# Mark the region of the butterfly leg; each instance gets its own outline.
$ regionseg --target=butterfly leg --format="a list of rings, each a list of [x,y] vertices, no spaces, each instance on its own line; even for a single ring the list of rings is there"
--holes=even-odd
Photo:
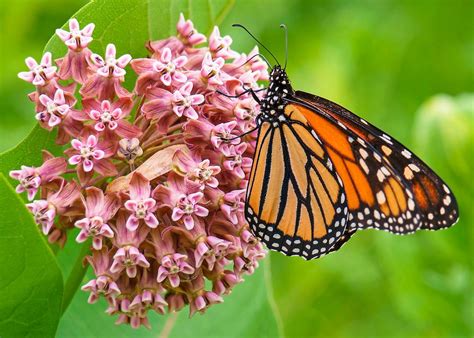
[[[260,104],[261,102],[260,98],[255,94],[258,92],[260,92],[265,90],[268,88],[263,88],[256,90],[251,89],[253,88],[246,88],[242,93],[235,95],[230,95],[223,92],[219,90],[216,90],[217,93],[226,97],[231,98],[238,98],[248,93],[250,93],[254,99],[258,103]]]

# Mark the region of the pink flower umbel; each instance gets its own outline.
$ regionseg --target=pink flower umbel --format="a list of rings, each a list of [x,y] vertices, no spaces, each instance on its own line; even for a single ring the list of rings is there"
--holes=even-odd
[[[125,207],[130,213],[127,222],[127,228],[131,231],[136,230],[141,220],[150,228],[155,228],[158,226],[159,222],[153,212],[156,208],[156,201],[150,197],[151,189],[149,181],[140,174],[136,172],[132,177],[129,190],[130,198],[129,200],[125,202]]]
[[[246,55],[232,50],[230,36],[221,36],[217,26],[209,38],[209,46],[205,46],[206,38],[181,14],[176,27],[177,35],[145,44],[150,56],[133,60],[129,54],[118,57],[115,45],[108,43],[104,59],[89,49],[93,40],[94,23],[81,26],[76,19],[69,20],[69,30],[59,29],[55,32],[67,47],[67,54],[56,61],[58,73],[50,54],[46,53],[39,64],[31,58],[26,59],[29,70],[18,76],[34,85],[34,92],[28,96],[35,104],[33,116],[41,127],[57,134],[56,143],[65,148],[58,158],[44,151],[43,163],[37,167],[25,166],[10,172],[10,177],[18,181],[17,193],[26,192],[29,202],[27,207],[49,241],[62,247],[71,235],[76,240],[71,244],[91,246],[85,261],[93,267],[94,276],[81,289],[89,293],[88,303],[96,303],[102,297],[107,303],[107,313],[117,318],[116,323],[129,325],[133,328],[150,327],[148,316],[151,310],[159,314],[187,309],[191,316],[224,301],[226,295],[256,269],[266,253],[261,243],[250,231],[244,216],[245,192],[256,144],[256,133],[250,131],[255,128],[259,107],[246,89],[260,90],[264,87],[257,82],[268,78],[266,64],[257,56],[258,48]],[[123,88],[129,62],[138,77],[132,93]]]

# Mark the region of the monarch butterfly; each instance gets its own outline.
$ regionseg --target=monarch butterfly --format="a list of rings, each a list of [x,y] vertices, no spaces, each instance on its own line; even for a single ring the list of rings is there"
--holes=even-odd
[[[253,90],[247,89],[260,104],[261,112],[257,119],[258,138],[246,194],[245,216],[253,232],[271,249],[287,255],[297,255],[307,259],[313,259],[337,250],[358,230],[372,228],[402,235],[412,233],[420,229],[437,230],[449,227],[458,220],[458,210],[455,198],[446,184],[421,160],[400,143],[376,127],[337,104],[321,97],[293,89],[286,72],[286,61],[283,68],[270,51],[264,46],[242,25],[234,24],[246,31],[273,56],[276,62],[270,73],[269,85],[263,99],[259,99]]]

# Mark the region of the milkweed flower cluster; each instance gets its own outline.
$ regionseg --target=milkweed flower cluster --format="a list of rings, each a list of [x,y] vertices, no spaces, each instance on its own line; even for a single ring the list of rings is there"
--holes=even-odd
[[[66,56],[54,62],[50,53],[45,53],[40,62],[28,57],[26,63],[29,70],[19,74],[20,78],[33,84],[36,90],[28,96],[35,103],[36,117],[40,126],[49,131],[57,130],[57,143],[65,148],[62,154],[43,153],[44,163],[38,167],[23,166],[9,174],[18,181],[17,193],[27,192],[27,207],[49,241],[63,246],[76,227],[75,242],[91,242],[91,254],[85,258],[93,269],[96,278],[83,285],[82,290],[90,293],[89,302],[94,304],[101,295],[108,303],[107,313],[119,316],[116,323],[129,323],[132,327],[149,326],[147,314],[151,309],[159,313],[179,311],[189,304],[190,315],[205,311],[210,305],[222,302],[225,295],[248,274],[252,274],[266,253],[261,244],[250,232],[243,214],[245,191],[255,149],[255,123],[259,108],[250,95],[244,93],[248,88],[261,89],[258,81],[268,79],[267,66],[258,56],[257,47],[246,56],[231,49],[232,38],[221,35],[217,26],[211,33],[208,47],[201,47],[207,40],[181,14],[177,27],[177,35],[164,40],[149,42],[146,46],[150,53],[148,58],[134,59],[128,54],[120,55],[113,44],[107,45],[104,57],[91,51],[88,46],[93,40],[94,24],[89,24],[81,29],[77,20],[70,20],[69,31],[59,29],[55,32],[68,48]],[[123,84],[130,67],[138,76],[134,90],[128,91]]]

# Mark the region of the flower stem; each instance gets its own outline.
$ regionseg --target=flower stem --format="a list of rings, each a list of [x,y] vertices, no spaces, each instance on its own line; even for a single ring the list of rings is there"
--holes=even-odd
[[[81,248],[77,256],[72,269],[64,285],[64,289],[62,307],[62,314],[64,314],[72,300],[87,270],[88,265],[84,266],[83,262],[85,256],[89,253],[90,249],[90,241],[85,241],[81,246]]]
[[[159,338],[168,338],[172,330],[177,319],[178,315],[177,313],[171,313],[166,321],[162,331],[161,332],[159,336]]]
[[[168,135],[154,139],[153,141],[144,143],[143,145],[143,149],[146,149],[147,151],[153,147],[154,147],[163,143],[163,142],[170,141],[183,134],[179,133],[175,133],[177,134]]]

